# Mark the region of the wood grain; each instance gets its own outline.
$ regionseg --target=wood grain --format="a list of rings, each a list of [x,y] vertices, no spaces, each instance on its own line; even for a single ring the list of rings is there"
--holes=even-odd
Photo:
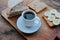
[[[14,28],[23,36],[28,40],[54,40],[54,39],[56,36],[55,30],[50,28],[49,27],[46,23],[46,22],[42,17],[44,12],[53,8],[47,6],[47,7],[48,8],[43,11],[38,13],[37,16],[41,19],[42,25],[38,32],[34,33],[35,34],[28,35],[23,33],[19,30],[18,29],[16,25],[16,22],[19,16],[8,19],[7,16],[7,10],[9,9],[4,9],[6,10],[2,11],[2,15]]]
[[[45,3],[43,2],[38,1],[40,0],[36,0],[34,1],[29,4],[28,3],[29,8],[30,8],[37,12],[37,13],[45,9],[46,7]]]
[[[53,27],[54,25],[52,22],[48,21],[46,17],[44,15],[43,17],[44,19],[49,26],[49,27]]]

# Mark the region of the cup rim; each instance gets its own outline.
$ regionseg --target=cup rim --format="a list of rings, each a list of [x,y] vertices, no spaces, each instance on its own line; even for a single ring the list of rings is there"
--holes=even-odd
[[[26,10],[22,12],[22,16],[24,20],[30,21],[34,20],[36,16],[36,12],[35,12],[32,10]],[[33,12],[35,16],[33,19],[29,20],[24,18],[23,15],[27,12]]]

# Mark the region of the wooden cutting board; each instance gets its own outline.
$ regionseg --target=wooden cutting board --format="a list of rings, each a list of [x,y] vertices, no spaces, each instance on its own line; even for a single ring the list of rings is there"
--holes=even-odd
[[[37,16],[41,19],[42,23],[42,25],[40,29],[35,33],[34,34],[30,34],[30,35],[22,33],[17,27],[16,24],[16,22],[19,16],[17,16],[10,18],[6,17],[9,15],[7,15],[8,11],[8,8],[2,11],[2,15],[12,26],[13,27],[24,37],[25,37],[26,40],[54,40],[55,36],[56,38],[55,30],[49,27],[46,22],[42,17],[45,11],[53,9],[51,7],[47,6],[47,9],[44,10],[38,13],[37,12]],[[26,0],[25,4],[29,2],[31,1],[29,1],[27,2]]]

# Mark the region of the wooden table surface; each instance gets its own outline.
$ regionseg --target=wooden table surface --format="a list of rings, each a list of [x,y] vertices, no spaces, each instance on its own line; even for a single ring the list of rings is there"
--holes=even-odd
[[[4,18],[3,20],[3,16],[2,18],[0,14],[0,39],[1,40],[26,40],[13,28],[12,27]],[[1,11],[7,7],[7,1],[9,0],[0,0],[0,12],[1,14]],[[55,33],[55,34],[59,39],[60,37],[60,27],[56,27],[51,29],[54,29]],[[60,11],[59,9],[60,7],[58,7],[52,4],[52,2],[51,4],[49,0],[44,1],[46,0],[43,0],[43,1],[52,7],[58,9],[56,10]]]
[[[13,28],[12,27],[4,18],[3,20],[3,16],[2,18],[0,14],[0,17],[0,40],[26,40]],[[7,1],[9,0],[0,0],[0,13],[1,13],[2,10],[6,8],[7,8]]]

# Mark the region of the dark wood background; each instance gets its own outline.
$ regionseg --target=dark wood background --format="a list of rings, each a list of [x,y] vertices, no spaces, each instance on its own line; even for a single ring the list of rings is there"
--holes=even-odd
[[[6,8],[7,8],[8,0],[0,0],[0,40],[26,40],[13,28],[12,27],[1,15],[1,11]],[[60,7],[55,5],[49,0],[41,0],[43,1],[50,6],[58,10],[59,11],[60,11]],[[56,35],[59,39],[60,37],[60,27],[56,27],[56,29],[55,27]]]

